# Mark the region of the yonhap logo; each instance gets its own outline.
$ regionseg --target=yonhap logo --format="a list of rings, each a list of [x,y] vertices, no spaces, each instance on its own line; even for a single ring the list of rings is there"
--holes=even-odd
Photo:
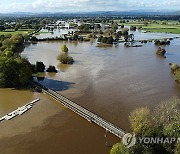
[[[123,136],[122,141],[125,147],[128,148],[129,148],[135,145],[136,143],[136,138],[134,133],[132,134],[128,133]]]
[[[134,132],[132,135],[131,133],[128,133],[124,135],[122,139],[122,142],[125,148],[129,148],[133,146],[137,143],[142,144],[167,144],[180,143],[180,138],[170,137],[136,137]]]

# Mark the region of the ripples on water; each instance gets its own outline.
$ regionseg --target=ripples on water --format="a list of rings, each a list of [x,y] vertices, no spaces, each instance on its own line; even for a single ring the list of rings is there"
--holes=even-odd
[[[166,51],[167,49],[166,60],[155,55],[157,48],[153,43],[143,44],[142,48],[126,48],[121,44],[108,48],[96,48],[96,41],[88,42],[40,42],[36,44],[31,44],[26,47],[22,55],[27,57],[32,64],[38,61],[43,61],[47,67],[53,64],[58,70],[58,74],[49,73],[45,73],[45,80],[40,81],[54,89],[60,91],[60,93],[70,98],[76,102],[126,130],[129,130],[128,117],[129,113],[135,108],[145,106],[152,108],[156,107],[158,103],[174,96],[180,96],[180,87],[175,82],[170,72],[169,63],[174,62],[180,64],[180,38],[172,41],[170,46],[165,46]],[[4,137],[12,134],[11,139],[12,143],[8,142],[8,138],[2,138],[0,134],[0,140],[1,144],[0,149],[7,152],[7,146],[13,147],[9,150],[15,152],[19,151],[22,153],[29,151],[36,153],[48,153],[51,148],[54,153],[72,153],[72,152],[81,154],[85,153],[89,154],[96,153],[102,154],[109,153],[109,148],[105,147],[105,140],[104,135],[105,131],[100,128],[85,121],[71,112],[65,109],[56,102],[45,95],[38,94],[30,92],[24,92],[0,89],[1,106],[0,111],[1,115],[13,109],[11,105],[16,99],[14,107],[18,106],[37,97],[43,99],[27,116],[26,114],[12,123],[6,123],[6,125],[0,125],[1,129],[4,133]],[[62,44],[66,44],[69,49],[69,53],[75,60],[74,65],[65,65],[59,64],[56,58],[60,52]],[[134,36],[137,40],[149,36],[156,38],[160,36],[163,37],[172,37],[165,34],[149,34],[145,33]],[[110,134],[108,141],[112,144],[119,140]],[[18,147],[24,147],[19,150]],[[18,136],[14,137],[17,132]],[[25,122],[27,127],[24,126]],[[31,131],[28,130],[32,127]]]
[[[92,43],[86,42],[81,43],[69,42],[40,42],[36,45],[31,45],[25,49],[23,55],[28,57],[31,62],[34,63],[38,60],[44,62],[46,66],[51,65],[55,65],[60,72],[52,76],[50,74],[46,74],[47,77],[64,82],[74,83],[64,90],[62,93],[76,101],[78,103],[90,109],[125,129],[130,128],[127,122],[129,113],[134,109],[141,106],[155,107],[160,102],[173,96],[179,96],[179,87],[175,82],[170,72],[169,63],[171,62],[180,63],[180,57],[179,48],[180,38],[172,41],[170,46],[164,47],[167,51],[166,59],[156,56],[157,47],[152,43],[143,44],[143,47],[139,48],[125,48],[122,43],[118,46],[114,46],[111,48],[96,48],[96,42]],[[59,64],[56,58],[60,51],[60,46],[65,43],[68,46],[70,55],[75,59],[75,63],[72,65],[66,65]],[[49,80],[47,84],[51,84]],[[45,79],[44,83],[47,83]],[[59,86],[61,86],[60,82]]]

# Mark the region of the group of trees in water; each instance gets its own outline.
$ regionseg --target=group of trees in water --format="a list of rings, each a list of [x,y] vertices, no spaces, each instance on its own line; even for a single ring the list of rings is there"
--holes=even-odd
[[[118,42],[118,40],[122,37],[124,37],[124,40],[127,41],[128,41],[129,35],[128,31],[130,30],[127,28],[122,28],[122,29],[116,32],[112,32],[114,33],[110,34],[109,38],[108,36],[102,36],[104,35],[99,36],[97,41],[103,43],[109,44],[113,44],[113,42]]]
[[[38,60],[34,66],[32,63],[31,67],[32,65],[32,70],[34,74],[38,73],[39,72],[44,72],[46,68],[46,67],[43,62],[39,61]],[[46,72],[52,72],[57,73],[57,71],[55,67],[55,66],[50,65],[47,69]]]
[[[157,45],[170,45],[171,41],[170,43],[170,40],[161,40],[163,41],[159,40],[155,40],[154,44]]]
[[[101,36],[99,37],[98,38],[98,42],[109,44],[113,44],[114,40],[112,36],[108,37],[105,37]]]
[[[1,35],[0,38],[0,87],[21,87],[25,86],[29,82],[32,77],[32,74],[35,73],[40,72],[44,72],[45,70],[45,65],[41,62],[36,62],[36,64],[35,65],[31,64],[30,63],[27,59],[22,57],[21,54],[22,49],[24,49],[24,39],[23,35],[18,34],[13,36],[9,35]],[[68,50],[69,50],[66,45],[63,45],[61,49],[63,51],[62,52],[57,58],[61,63],[66,64],[73,64],[74,60],[70,55],[69,57]],[[57,73],[55,66],[49,66],[46,71],[49,72],[53,72]]]
[[[19,51],[19,47],[22,47],[23,45],[24,39],[22,35],[7,36],[1,35],[0,38],[0,87],[12,87],[23,86],[27,84],[30,79],[32,75],[32,72],[31,65],[27,59],[26,58],[22,58]]]
[[[137,109],[131,113],[129,117],[132,131],[135,133],[136,140],[136,144],[133,146],[129,148],[125,147],[126,146],[121,143],[116,143],[111,150],[110,154],[164,154],[179,154],[180,148],[180,144],[178,141],[180,134],[179,120],[180,118],[180,99],[178,98],[173,98],[170,100],[166,101],[161,104],[153,111],[147,108],[141,108]],[[154,142],[147,143],[139,142],[141,141],[139,140],[145,138],[158,138],[163,141],[158,144],[159,143],[152,143]],[[168,143],[166,139],[175,139],[171,142],[173,143]]]

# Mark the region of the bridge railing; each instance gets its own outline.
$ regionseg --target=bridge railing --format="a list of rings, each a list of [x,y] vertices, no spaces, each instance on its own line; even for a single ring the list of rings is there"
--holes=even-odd
[[[125,131],[120,128],[112,123],[108,121],[94,113],[83,107],[74,102],[62,95],[56,92],[51,89],[50,89],[35,81],[33,83],[37,86],[41,88],[43,92],[50,96],[56,100],[60,102],[66,107],[73,111],[74,112],[78,114],[87,120],[91,122],[93,122],[110,132],[118,137],[122,138],[125,134]]]

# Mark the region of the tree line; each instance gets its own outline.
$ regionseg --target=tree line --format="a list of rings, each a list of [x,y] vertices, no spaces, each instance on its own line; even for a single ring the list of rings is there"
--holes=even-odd
[[[18,48],[23,46],[24,39],[22,35],[7,36],[1,35],[0,38],[0,87],[12,87],[25,86],[28,82],[32,76],[32,72],[31,65],[27,59],[22,57],[21,56]]]
[[[119,143],[115,144],[111,150],[110,154],[179,154],[180,150],[180,143],[178,142],[177,141],[180,135],[180,122],[179,124],[180,118],[180,99],[176,97],[162,103],[159,105],[152,111],[146,107],[144,108],[140,108],[135,110],[130,114],[129,119],[131,126],[132,131],[134,132],[137,140],[135,145],[127,149],[123,143]],[[139,137],[140,138],[164,138],[162,139],[171,138],[175,138],[175,140],[171,143],[163,142],[159,144],[157,143],[140,143]]]

